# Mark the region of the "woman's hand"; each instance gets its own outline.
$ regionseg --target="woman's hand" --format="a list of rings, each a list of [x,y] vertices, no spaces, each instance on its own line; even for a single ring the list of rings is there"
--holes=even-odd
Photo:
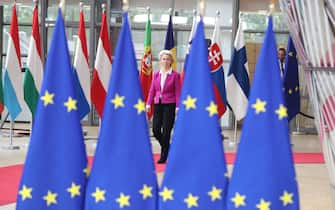
[[[146,112],[150,112],[151,106],[150,105],[146,105]]]

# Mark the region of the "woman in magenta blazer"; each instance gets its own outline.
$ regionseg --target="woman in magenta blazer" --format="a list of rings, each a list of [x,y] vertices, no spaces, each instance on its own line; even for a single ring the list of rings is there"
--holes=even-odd
[[[180,75],[176,71],[172,70],[172,64],[174,60],[172,53],[168,50],[163,50],[159,53],[160,65],[160,70],[153,73],[153,77],[146,104],[147,111],[150,111],[150,106],[153,102],[154,106],[153,125],[153,133],[155,137],[159,142],[161,147],[161,155],[158,163],[165,163],[167,159],[170,143],[171,130],[172,130],[175,118],[176,107],[178,106],[180,94],[181,86],[180,79]]]

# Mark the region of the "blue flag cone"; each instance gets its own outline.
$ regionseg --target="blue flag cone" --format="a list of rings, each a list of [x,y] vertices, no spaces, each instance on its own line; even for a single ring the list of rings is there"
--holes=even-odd
[[[148,209],[157,210],[157,184],[146,118],[145,108],[138,74],[138,70],[134,52],[128,19],[128,15],[126,12],[123,16],[123,23],[119,37],[113,64],[113,69],[107,94],[100,132],[91,175],[90,176],[87,189],[85,209],[88,210],[126,209],[133,210]]]
[[[59,10],[46,64],[44,78],[32,130],[31,138],[25,163],[18,194],[16,210],[37,209],[48,209],[61,210],[65,209],[78,210],[82,210],[84,206],[84,202],[86,183],[86,172],[87,162],[84,141],[79,116],[76,104],[77,103],[72,72],[63,19],[60,8]]]
[[[277,210],[295,210],[299,209],[299,198],[290,142],[288,130],[287,110],[284,104],[282,89],[282,82],[280,76],[279,65],[277,61],[277,55],[275,37],[272,27],[272,18],[270,15],[266,33],[256,66],[253,85],[250,94],[247,114],[244,123],[233,171],[228,190],[227,205],[228,210],[244,209]]]
[[[185,74],[185,79],[181,95],[181,99],[175,125],[170,152],[168,157],[166,170],[160,190],[159,195],[159,210],[185,210],[190,208],[220,210],[224,209],[227,180],[226,167],[223,150],[221,130],[219,124],[217,105],[215,103],[207,54],[207,48],[204,35],[203,20],[198,23],[196,34],[192,42],[192,49],[189,55],[188,68],[192,70],[192,74]]]

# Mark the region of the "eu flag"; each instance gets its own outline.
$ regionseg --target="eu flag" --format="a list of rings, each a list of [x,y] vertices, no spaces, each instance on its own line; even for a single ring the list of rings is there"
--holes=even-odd
[[[178,114],[177,115],[171,147],[166,169],[159,195],[159,210],[180,210],[192,208],[219,210],[223,210],[225,203],[226,187],[227,183],[226,170],[222,141],[221,130],[219,124],[217,105],[216,105],[212,86],[212,82],[208,60],[207,46],[205,41],[203,21],[201,20],[198,24],[195,36],[192,42],[192,49],[189,55],[188,68],[192,70],[192,74],[185,74],[185,77]]]
[[[71,65],[64,25],[61,10],[59,9],[45,68],[44,77],[35,117],[33,124],[31,138],[25,163],[18,194],[16,210],[36,209],[36,210],[49,208],[55,210],[71,209],[74,210],[82,210],[84,205],[84,199],[86,184],[86,177],[85,170],[87,163],[85,148],[81,126],[76,104],[77,102]]]
[[[300,100],[299,81],[298,64],[297,57],[297,53],[295,49],[293,41],[291,37],[289,37],[287,49],[287,54],[285,60],[285,69],[283,83],[284,83],[285,99],[285,103],[288,110],[288,119],[289,121],[295,117],[300,111]]]
[[[85,206],[86,210],[96,210],[119,209],[123,208],[132,210],[155,210],[157,206],[157,183],[147,125],[145,109],[138,73],[137,67],[128,20],[128,13],[123,13],[123,23],[120,34],[113,63],[113,69],[105,102],[101,128],[91,174],[88,183]]]
[[[227,205],[228,210],[242,209],[277,210],[294,210],[299,209],[299,197],[297,187],[296,177],[293,163],[288,131],[287,110],[284,105],[282,90],[282,84],[277,56],[275,37],[272,26],[272,18],[270,15],[266,33],[256,66],[253,85],[251,89],[247,114],[245,119],[240,142],[234,167],[228,190]]]

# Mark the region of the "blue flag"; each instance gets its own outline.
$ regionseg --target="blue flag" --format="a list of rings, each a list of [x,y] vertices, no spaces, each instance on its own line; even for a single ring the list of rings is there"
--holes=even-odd
[[[220,210],[224,209],[227,181],[226,174],[227,173],[223,149],[221,131],[219,124],[217,105],[215,103],[211,77],[209,68],[207,48],[204,35],[204,28],[202,19],[198,24],[195,36],[192,43],[192,49],[189,55],[188,68],[192,70],[192,74],[185,74],[185,77],[178,114],[176,120],[172,142],[166,170],[159,194],[159,210],[185,210],[190,208]]]
[[[287,110],[284,105],[282,90],[282,83],[279,72],[279,65],[277,61],[277,55],[275,37],[272,26],[272,17],[269,16],[268,26],[256,66],[253,85],[251,89],[247,114],[245,119],[240,142],[234,167],[228,190],[227,205],[228,210],[244,209],[275,210],[295,210],[299,209],[299,198],[290,142],[288,131]]]
[[[173,25],[172,21],[172,17],[170,14],[169,19],[168,26],[165,39],[164,49],[169,50],[170,50],[174,58],[174,61],[172,65],[172,69],[175,70],[176,70],[176,48],[174,42]]]
[[[85,210],[91,210],[124,209],[135,210],[153,210],[157,209],[157,183],[147,125],[145,109],[138,73],[137,67],[128,19],[128,13],[123,13],[123,23],[119,37],[112,69],[113,69],[105,102],[102,123],[92,169],[87,188]]]
[[[285,97],[285,103],[288,110],[288,119],[289,121],[295,117],[300,111],[300,100],[299,81],[298,66],[297,55],[292,38],[290,37],[289,37],[287,49],[287,52],[285,60],[285,69],[283,83],[284,83]]]
[[[78,210],[82,210],[84,206],[84,199],[86,184],[86,172],[87,162],[85,148],[81,126],[76,104],[77,103],[72,72],[63,19],[60,8],[59,10],[54,31],[45,68],[44,78],[32,130],[31,138],[22,176],[17,199],[16,210],[37,209],[48,209],[61,210],[65,209]]]
[[[73,66],[73,74],[75,87],[76,97],[78,101],[77,100],[77,105],[80,119],[83,119],[90,111],[90,106],[87,100],[82,87],[80,83],[80,82],[77,71]]]

